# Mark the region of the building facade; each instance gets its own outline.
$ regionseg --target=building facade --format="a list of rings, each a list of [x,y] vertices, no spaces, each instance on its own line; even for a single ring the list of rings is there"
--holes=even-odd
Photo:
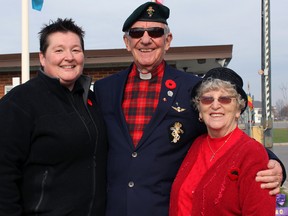
[[[181,70],[201,76],[205,74],[210,69],[214,67],[226,67],[232,58],[232,53],[233,45],[217,45],[215,46],[199,46],[177,47],[171,47],[166,54],[165,59],[169,65]],[[97,80],[115,73],[128,67],[132,61],[132,55],[125,49],[110,49],[104,50],[89,50],[85,51],[85,61],[84,74],[92,77],[93,81]],[[21,53],[16,54],[4,54],[0,55],[0,98],[14,86],[21,83]],[[36,76],[40,66],[39,58],[38,57],[39,53],[30,53],[30,73],[29,75],[30,79]]]

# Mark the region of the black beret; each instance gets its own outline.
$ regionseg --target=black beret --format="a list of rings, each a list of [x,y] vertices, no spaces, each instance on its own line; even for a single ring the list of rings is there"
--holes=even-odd
[[[167,24],[167,21],[166,21],[169,17],[170,12],[169,8],[161,4],[153,2],[146,2],[133,11],[133,12],[126,20],[123,25],[122,31],[124,32],[128,30],[136,21],[141,21],[158,22],[162,23]]]
[[[194,86],[192,90],[191,97],[192,99],[196,96],[198,88],[199,88],[202,83],[209,79],[219,79],[225,81],[227,81],[236,86],[236,91],[237,91],[245,101],[245,107],[243,108],[241,113],[243,113],[247,106],[247,104],[248,100],[247,95],[243,89],[243,81],[241,77],[234,71],[231,69],[223,67],[217,67],[219,68],[214,68],[208,71],[205,75],[202,81],[201,81]]]

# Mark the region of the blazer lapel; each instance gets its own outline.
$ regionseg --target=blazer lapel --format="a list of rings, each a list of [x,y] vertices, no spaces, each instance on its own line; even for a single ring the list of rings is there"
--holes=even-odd
[[[163,119],[174,104],[177,93],[180,88],[181,83],[176,81],[178,76],[177,73],[173,73],[172,68],[171,70],[170,66],[166,65],[166,67],[162,82],[161,88],[158,105],[149,123],[146,127],[144,131],[143,135],[138,145],[137,144],[137,148],[141,146]],[[175,89],[169,89],[164,83],[168,80],[175,81],[176,85]]]
[[[127,141],[131,144],[129,145],[134,148],[134,145],[132,141],[128,127],[126,121],[123,111],[122,106],[122,102],[125,89],[125,85],[130,71],[131,69],[131,65],[129,68],[119,73],[118,74],[119,77],[117,78],[121,81],[115,83],[120,84],[117,86],[115,86],[115,94],[114,94],[116,98],[115,99],[116,103],[114,107],[117,108],[116,115],[117,119],[118,117],[119,127],[122,129],[123,133],[128,139]]]

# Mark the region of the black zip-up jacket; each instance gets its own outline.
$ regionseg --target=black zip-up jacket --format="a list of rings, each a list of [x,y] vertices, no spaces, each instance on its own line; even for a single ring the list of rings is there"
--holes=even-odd
[[[105,215],[106,189],[106,169],[107,141],[105,127],[92,92],[90,88],[91,78],[82,75],[77,81],[72,92],[60,85],[59,80],[51,78],[40,72],[37,77],[13,89],[0,100],[0,216],[22,216],[26,215],[53,216],[100,216]]]

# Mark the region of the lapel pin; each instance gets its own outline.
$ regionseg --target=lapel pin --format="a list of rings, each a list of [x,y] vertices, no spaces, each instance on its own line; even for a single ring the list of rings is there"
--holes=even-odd
[[[171,97],[173,96],[173,92],[169,90],[167,93],[168,96]]]
[[[186,110],[185,108],[182,108],[178,106],[179,107],[176,107],[172,106],[173,109],[178,112],[182,112]]]
[[[171,129],[169,130],[173,131],[171,132],[172,140],[171,142],[176,143],[179,141],[181,136],[179,135],[184,134],[184,130],[182,128],[182,124],[179,122],[175,122],[173,126],[169,128]]]
[[[176,102],[176,106],[172,106],[173,109],[178,112],[182,112],[186,110],[185,108],[181,108],[178,104],[178,102]]]

